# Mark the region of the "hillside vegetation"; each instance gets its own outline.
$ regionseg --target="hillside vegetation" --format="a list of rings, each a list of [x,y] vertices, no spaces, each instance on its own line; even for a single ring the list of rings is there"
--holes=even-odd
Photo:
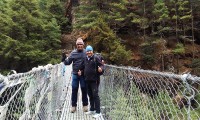
[[[62,48],[73,49],[74,44],[73,43],[77,37],[83,37],[86,44],[91,44],[96,52],[100,52],[108,64],[138,66],[144,69],[148,69],[180,73],[185,72],[192,72],[192,74],[200,75],[200,18],[200,0],[115,0],[47,0],[1,0],[0,3],[0,59],[0,72],[8,73],[5,71],[15,70],[18,72],[24,72],[29,70],[33,67],[50,63],[55,64],[60,62],[61,50]],[[68,41],[73,45],[69,47]]]
[[[200,9],[200,0],[124,0],[84,0],[73,2],[69,0],[67,5],[71,5],[71,9],[68,9],[68,13],[72,14],[68,17],[72,22],[73,29],[72,33],[84,33],[82,36],[88,44],[92,44],[97,52],[101,52],[106,59],[107,63],[121,65],[139,66],[145,69],[149,69],[179,73],[192,71],[193,73],[199,75],[200,61],[200,46],[199,48],[200,40],[200,13],[198,12]]]
[[[64,25],[66,26],[67,21],[63,14],[65,10],[63,4],[64,3],[59,0],[2,0],[0,2],[0,63],[0,72],[7,74],[7,71],[14,70],[18,72],[24,72],[29,70],[33,67],[40,65],[44,65],[50,63],[56,63],[60,62],[60,56],[61,40],[60,42],[61,31],[65,31]]]

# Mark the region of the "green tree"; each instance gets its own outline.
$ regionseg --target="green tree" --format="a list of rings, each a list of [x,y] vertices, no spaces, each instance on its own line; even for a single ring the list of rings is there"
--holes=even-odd
[[[49,0],[44,2],[44,0],[41,0],[40,3],[43,3],[43,7],[47,14],[47,19],[55,18],[58,21],[56,21],[57,23],[60,27],[61,32],[64,33],[68,32],[70,30],[66,28],[70,27],[69,26],[69,22],[68,19],[66,19],[64,15],[65,11],[64,6],[64,1],[56,0]]]
[[[83,30],[88,32],[89,34],[88,40],[94,47],[96,51],[101,52],[105,58],[106,59],[114,64],[126,64],[128,60],[129,61],[131,56],[130,51],[126,51],[125,47],[122,45],[121,45],[119,40],[120,40],[110,27],[106,21],[107,17],[107,14],[102,11],[101,10],[98,4],[99,1],[97,0],[92,1],[84,0],[77,9],[77,10],[75,18],[76,19],[75,30]]]
[[[193,70],[193,72],[192,70],[193,74],[200,76],[200,59],[194,59],[190,65],[190,66]],[[199,98],[200,98],[200,97],[199,96]]]
[[[108,24],[109,22],[109,26],[115,31],[117,31],[121,28],[127,26],[127,25],[130,21],[127,16],[128,12],[127,5],[129,4],[128,0],[117,0],[119,1],[115,1],[113,2],[111,1],[108,3],[110,10],[107,15],[107,19],[106,17]]]
[[[39,0],[35,0],[31,1],[27,0],[20,1],[16,0],[11,1],[7,0],[8,7],[4,11],[5,14],[1,14],[0,17],[1,23],[0,23],[2,34],[0,37],[1,45],[1,55],[3,59],[1,62],[5,64],[3,69],[14,69],[20,72],[29,70],[33,67],[39,65],[44,65],[48,63],[56,63],[59,61],[60,47],[60,36],[61,32],[60,27],[58,24],[58,20],[47,13],[51,13],[46,10],[42,10],[41,6],[39,6]]]
[[[179,58],[180,54],[184,54],[185,53],[185,49],[183,45],[184,44],[179,43],[175,46],[177,47],[173,50],[173,55],[174,53],[177,58],[177,65],[176,63],[177,67],[177,73],[179,73],[179,66],[180,68],[179,63]]]
[[[155,55],[155,49],[152,44],[152,42],[146,42],[140,45],[141,49],[142,57],[142,62],[141,62],[143,67],[149,68],[154,64],[156,63],[156,59],[154,53]]]
[[[189,4],[189,1],[181,0],[182,1],[178,1],[179,7],[178,9],[180,14],[180,20],[183,33],[184,37],[186,34],[186,30],[187,32],[190,28],[191,30],[191,25],[189,25],[190,23],[191,17],[192,19],[191,12]]]
[[[167,22],[169,19],[169,13],[168,8],[162,0],[159,1],[161,2],[157,2],[154,6],[153,15],[155,16],[154,21],[156,24],[157,22],[157,27],[156,25],[157,29],[156,34],[161,35],[159,36],[163,37],[163,33],[166,32],[168,32],[170,29],[169,25],[168,27],[167,24],[168,26]]]
[[[132,11],[130,15],[132,15],[133,16],[131,22],[136,24],[138,25],[140,30],[141,30],[143,37],[144,40],[146,40],[146,36],[147,36],[146,32],[149,27],[150,27],[152,23],[151,24],[150,19],[152,19],[152,12],[153,8],[152,10],[153,1],[149,0],[141,0],[137,1],[132,3],[134,4],[132,4],[135,9],[136,10]],[[150,9],[147,9],[147,5],[148,7]]]

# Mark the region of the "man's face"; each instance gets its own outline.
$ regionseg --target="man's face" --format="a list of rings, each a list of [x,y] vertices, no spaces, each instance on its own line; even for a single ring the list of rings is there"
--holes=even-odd
[[[77,43],[79,44],[76,44],[77,48],[78,51],[82,51],[84,47],[85,46],[81,43]]]
[[[90,57],[93,55],[93,51],[86,51],[87,56]]]

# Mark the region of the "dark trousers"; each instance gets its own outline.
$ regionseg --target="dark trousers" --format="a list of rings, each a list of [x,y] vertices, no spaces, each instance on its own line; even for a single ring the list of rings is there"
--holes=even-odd
[[[83,106],[87,106],[88,105],[87,90],[86,86],[87,88],[85,80],[83,76],[79,76],[75,74],[72,74],[72,97],[71,95],[72,106],[75,107],[77,106],[77,96],[78,92],[79,84],[80,83],[82,95],[82,102]]]
[[[98,86],[97,82],[89,81],[87,81],[87,87],[88,93],[90,104],[90,111],[92,111],[96,110],[96,113],[100,113],[100,99],[98,93]]]

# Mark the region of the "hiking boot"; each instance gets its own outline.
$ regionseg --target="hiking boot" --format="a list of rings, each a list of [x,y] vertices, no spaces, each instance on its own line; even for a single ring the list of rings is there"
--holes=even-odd
[[[83,106],[83,112],[87,112],[88,110],[88,106]]]
[[[96,114],[92,116],[92,117],[97,119],[101,117],[101,113],[96,113]]]
[[[71,113],[74,113],[76,111],[76,107],[72,107],[71,109]]]
[[[96,113],[95,111],[89,111],[84,114],[88,115],[92,115]]]

